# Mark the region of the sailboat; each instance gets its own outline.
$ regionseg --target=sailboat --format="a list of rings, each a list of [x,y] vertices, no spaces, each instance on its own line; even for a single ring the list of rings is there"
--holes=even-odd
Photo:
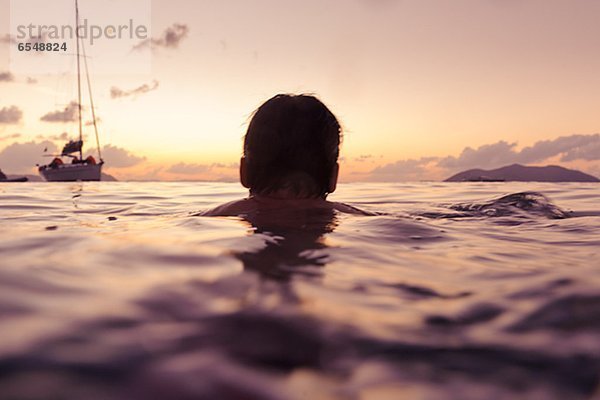
[[[79,35],[79,13],[78,0],[75,0],[76,34],[77,64],[78,112],[79,140],[70,140],[64,147],[60,155],[56,155],[51,163],[38,167],[40,175],[47,181],[52,182],[95,181],[100,181],[102,176],[102,168],[104,164],[101,154],[98,130],[93,100],[84,42]],[[89,94],[92,116],[92,120],[95,132],[98,155],[98,161],[92,156],[83,159],[83,145],[82,100],[80,51],[83,51],[83,56]],[[70,162],[64,162],[63,158],[70,158]]]

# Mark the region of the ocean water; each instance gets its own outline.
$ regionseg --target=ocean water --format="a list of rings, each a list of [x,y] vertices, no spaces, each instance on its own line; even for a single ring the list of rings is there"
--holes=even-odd
[[[198,212],[245,195],[238,184],[186,183],[89,183],[57,184],[1,184],[0,190],[0,399],[587,399],[600,397],[600,184],[475,183],[345,184],[332,198],[378,214],[363,216],[318,212],[264,215],[253,219],[196,217]]]

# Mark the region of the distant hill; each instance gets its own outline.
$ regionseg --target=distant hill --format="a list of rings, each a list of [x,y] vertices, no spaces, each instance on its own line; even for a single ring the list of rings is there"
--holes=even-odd
[[[572,170],[557,166],[534,167],[515,164],[492,170],[474,169],[458,173],[444,181],[449,182],[480,181],[501,181],[544,182],[600,182],[600,179],[593,176],[576,170]]]
[[[8,178],[11,179],[16,179],[20,178],[25,177],[27,178],[29,182],[42,182],[43,180],[40,176],[34,175],[9,175]]]
[[[117,182],[118,180],[113,176],[106,173],[102,173],[101,177],[102,181],[111,182]]]
[[[41,178],[33,176],[17,175],[8,175],[4,174],[0,169],[0,182],[4,182],[14,180],[18,180],[23,178],[27,178],[28,181],[37,181],[41,180]]]

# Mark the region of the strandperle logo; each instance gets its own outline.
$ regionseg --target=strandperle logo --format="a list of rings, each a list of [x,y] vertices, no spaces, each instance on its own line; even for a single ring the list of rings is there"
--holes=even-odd
[[[44,75],[53,75],[60,76],[73,73],[73,59],[79,43],[81,52],[89,63],[94,75],[152,74],[152,59],[156,53],[152,45],[155,39],[152,28],[152,4],[150,0],[10,0],[10,26],[7,42],[10,49],[10,60],[9,69],[13,74]]]
[[[90,45],[94,45],[94,42],[100,39],[117,39],[144,40],[149,38],[149,30],[147,26],[143,24],[136,24],[133,19],[129,19],[127,24],[101,26],[89,23],[86,18],[75,29],[74,25],[38,25],[31,23],[27,25],[16,25],[16,37],[18,41],[30,40],[35,38],[49,40],[71,40],[77,37],[89,41]]]

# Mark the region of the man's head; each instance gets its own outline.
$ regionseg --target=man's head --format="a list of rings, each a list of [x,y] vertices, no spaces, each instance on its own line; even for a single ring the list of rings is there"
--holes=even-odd
[[[286,95],[280,94],[265,102],[254,114],[245,137],[243,157],[241,161],[240,173],[242,185],[250,189],[251,193],[264,195],[280,193],[286,193],[298,198],[324,198],[335,190],[337,181],[339,148],[341,139],[341,128],[336,118],[326,106],[315,97],[307,95]]]

